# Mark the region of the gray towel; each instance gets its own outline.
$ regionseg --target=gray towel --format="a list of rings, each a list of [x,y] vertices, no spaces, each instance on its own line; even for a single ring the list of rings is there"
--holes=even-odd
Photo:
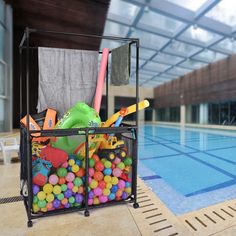
[[[49,107],[58,111],[60,117],[72,106],[78,101],[86,103],[91,106],[92,104],[95,92],[98,72],[98,52],[94,51],[79,50],[48,48],[42,48],[40,46],[38,50],[39,72],[38,104],[37,106],[38,113]]]
[[[125,85],[129,84],[130,72],[130,44],[125,44],[127,45],[124,45],[112,50],[112,56],[111,75],[111,84],[116,86]]]

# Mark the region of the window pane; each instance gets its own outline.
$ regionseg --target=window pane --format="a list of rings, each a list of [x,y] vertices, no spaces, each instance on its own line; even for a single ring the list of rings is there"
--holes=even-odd
[[[224,54],[219,53],[214,51],[208,50],[204,50],[204,51],[200,53],[193,57],[194,59],[198,59],[202,60],[206,62],[213,62],[217,61],[226,57],[226,55]]]
[[[203,5],[207,0],[166,0],[180,6],[186,8],[190,10],[195,11]],[[162,1],[164,0],[160,0],[158,1]]]
[[[168,69],[169,68],[171,67],[168,65],[158,63],[150,61],[143,67],[145,70],[149,70],[158,72],[162,72]]]
[[[236,44],[235,40],[232,40],[228,38],[226,39],[225,39],[218,43],[215,47],[221,48],[221,49],[225,50],[225,49],[232,53],[235,53],[236,51]]]
[[[1,62],[0,64],[0,95],[3,95],[5,91],[4,90],[5,86],[4,85],[4,78],[5,80],[4,71],[4,66]]]
[[[227,125],[229,121],[229,103],[223,103],[221,104],[220,105],[220,124],[223,125]]]
[[[4,29],[0,24],[0,59],[2,59],[3,61],[4,55]]]
[[[158,62],[170,64],[174,65],[178,63],[182,60],[184,59],[182,57],[174,56],[163,53],[158,53],[157,56],[154,57],[153,60]]]
[[[229,124],[232,125],[236,125],[236,102],[231,102],[230,105],[230,120]]]
[[[179,65],[180,66],[192,69],[196,69],[207,65],[207,63],[204,63],[189,59],[190,60],[187,60]]]
[[[112,22],[108,20],[107,19],[105,26],[104,35],[113,35],[121,37],[126,37],[129,30],[129,27],[116,23]]]

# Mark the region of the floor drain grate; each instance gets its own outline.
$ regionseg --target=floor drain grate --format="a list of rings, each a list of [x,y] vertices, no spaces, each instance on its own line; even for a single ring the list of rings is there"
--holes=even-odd
[[[21,196],[14,196],[12,197],[0,198],[0,204],[5,204],[21,201],[23,201],[23,197]]]

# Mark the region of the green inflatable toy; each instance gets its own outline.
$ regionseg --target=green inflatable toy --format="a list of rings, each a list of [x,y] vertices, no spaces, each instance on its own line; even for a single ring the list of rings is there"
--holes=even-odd
[[[96,127],[100,127],[101,125],[101,121],[98,113],[92,108],[87,105],[87,104],[79,102],[69,109],[64,115],[58,122],[55,127],[55,129],[64,129],[75,128]],[[74,136],[55,137],[57,138],[51,140],[50,142],[53,147],[61,149],[65,151],[69,154],[72,154],[78,145],[84,142],[85,142],[85,136],[83,135],[76,135]]]

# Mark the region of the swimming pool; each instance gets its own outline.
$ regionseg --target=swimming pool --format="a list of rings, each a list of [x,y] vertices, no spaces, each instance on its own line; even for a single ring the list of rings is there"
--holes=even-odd
[[[138,174],[145,182],[175,214],[181,214],[227,200],[236,198],[236,132],[228,132],[216,130],[196,129],[169,127],[154,125],[144,125],[140,127],[139,136],[139,159]]]

